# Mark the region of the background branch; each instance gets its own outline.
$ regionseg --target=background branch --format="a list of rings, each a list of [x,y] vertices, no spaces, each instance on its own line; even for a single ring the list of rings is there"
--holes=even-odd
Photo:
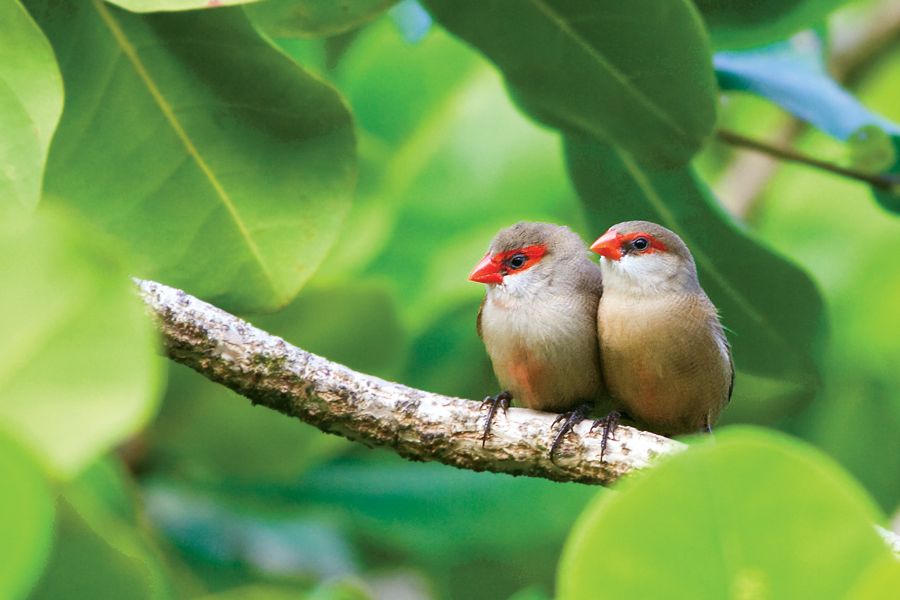
[[[864,182],[884,191],[889,191],[900,183],[900,178],[889,174],[875,174],[841,166],[803,154],[790,148],[783,148],[724,129],[720,129],[715,133],[718,139],[729,144],[763,153],[782,160],[799,163],[842,176]]]
[[[423,461],[434,460],[460,468],[596,484],[608,484],[634,469],[645,467],[654,457],[681,449],[682,443],[622,425],[616,431],[616,439],[611,439],[601,463],[599,431],[587,436],[590,420],[579,424],[550,461],[551,425],[556,415],[518,408],[496,415],[486,447],[481,442],[485,414],[480,402],[434,394],[363,374],[298,348],[180,290],[150,281],[138,281],[144,299],[156,316],[168,356],[261,405],[310,423],[322,430],[368,445],[388,447],[409,460]]]

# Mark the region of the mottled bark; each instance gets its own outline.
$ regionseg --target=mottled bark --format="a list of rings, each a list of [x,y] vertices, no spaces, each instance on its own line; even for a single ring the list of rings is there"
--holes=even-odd
[[[458,468],[539,477],[555,480],[607,485],[633,470],[645,467],[657,456],[679,451],[684,445],[668,438],[620,425],[600,461],[600,431],[589,435],[590,420],[581,423],[562,445],[554,459],[550,461],[551,425],[557,415],[511,407],[506,415],[499,411],[485,447],[480,444],[487,409],[482,409],[481,402],[439,395],[362,374],[296,347],[182,291],[155,282],[137,280],[143,298],[156,317],[168,356],[259,404],[311,424],[325,431],[371,446],[387,447],[411,461],[435,460]],[[877,526],[878,531],[900,557],[900,535]]]
[[[144,299],[154,313],[169,357],[228,387],[255,403],[312,424],[324,431],[372,446],[386,447],[413,461],[434,460],[460,468],[607,485],[630,471],[646,466],[658,455],[670,453],[683,447],[679,442],[626,426],[619,426],[600,461],[601,429],[589,435],[590,420],[580,424],[550,460],[551,426],[556,415],[519,408],[497,413],[485,448],[481,439],[487,410],[481,408],[481,402],[439,395],[362,374],[296,347],[182,291],[151,281],[138,281]]]

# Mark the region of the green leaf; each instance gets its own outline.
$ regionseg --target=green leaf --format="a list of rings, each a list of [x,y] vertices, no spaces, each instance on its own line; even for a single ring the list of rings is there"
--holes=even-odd
[[[829,13],[847,0],[693,0],[706,22],[713,43],[719,48],[743,48],[762,45],[782,39],[797,31],[819,24]]]
[[[142,529],[142,522],[129,513],[122,472],[109,464],[100,463],[91,468],[64,490],[57,503],[58,516],[55,547],[43,576],[31,597],[37,600],[64,600],[70,598],[112,599],[121,598],[127,589],[127,598],[155,600],[172,598],[174,593],[160,558],[159,549],[154,546],[148,533]]]
[[[755,376],[787,382],[792,385],[795,399],[808,398],[818,385],[817,352],[825,326],[822,301],[813,283],[803,271],[754,240],[747,232],[738,228],[722,210],[700,179],[689,168],[661,171],[642,167],[625,154],[611,147],[572,138],[566,140],[566,153],[572,180],[581,197],[596,236],[617,222],[640,219],[660,223],[679,234],[691,250],[697,265],[702,285],[718,308],[732,346],[737,369]],[[737,381],[735,394],[743,396],[742,382]],[[749,396],[747,402],[759,401]]]
[[[50,154],[45,190],[58,202],[73,206],[93,221],[129,244],[142,263],[135,275],[162,280],[230,310],[271,310],[288,304],[325,255],[338,230],[347,209],[355,177],[354,137],[349,113],[334,90],[309,75],[258,36],[239,9],[135,16],[97,1],[44,5],[35,0],[33,10],[60,56],[68,95],[66,111]]]
[[[892,597],[900,588],[900,561],[892,557],[886,557],[885,559],[876,563],[863,575],[847,596],[847,600],[875,600]]]
[[[376,18],[398,1],[396,0],[268,0],[249,4],[245,9],[253,23],[274,37],[312,37],[333,36],[359,27]]]
[[[477,47],[500,68],[516,97],[534,117],[570,132],[588,134],[619,145],[641,160],[668,166],[684,164],[700,147],[714,126],[717,91],[711,67],[711,52],[702,23],[689,0],[635,0],[626,3],[615,0],[532,0],[523,3],[506,0],[425,0],[425,4],[436,20],[455,34]]]
[[[0,4],[0,132],[0,202],[14,201],[28,208],[36,206],[40,198],[44,166],[52,135],[62,111],[63,97],[62,80],[50,44],[18,0],[3,0]]]
[[[50,552],[54,513],[51,491],[39,464],[18,442],[0,429],[0,478],[6,491],[0,495],[0,531],[4,532],[0,538],[0,597],[13,599],[25,597],[39,575]]]
[[[758,430],[743,429],[718,433],[713,441],[700,444],[623,483],[618,494],[606,494],[587,509],[571,532],[560,563],[557,592],[560,600],[595,598],[599,592],[614,598],[843,598],[869,566],[891,555],[873,527],[878,513],[857,484],[820,452],[791,439]],[[610,540],[615,540],[615,551],[611,551]]]
[[[900,159],[897,159],[884,173],[893,176],[895,182],[889,189],[880,189],[876,187],[872,187],[875,198],[879,205],[886,209],[895,213],[900,213]],[[895,157],[900,157],[900,134],[891,136],[891,142],[893,149],[893,153]]]
[[[5,218],[0,221],[0,271],[3,275],[4,290],[0,300],[0,396],[0,421],[18,432],[62,476],[72,475],[95,457],[135,432],[150,417],[156,406],[158,374],[155,333],[123,265],[114,258],[120,249],[82,223],[68,222],[53,214],[39,213],[33,217]]]

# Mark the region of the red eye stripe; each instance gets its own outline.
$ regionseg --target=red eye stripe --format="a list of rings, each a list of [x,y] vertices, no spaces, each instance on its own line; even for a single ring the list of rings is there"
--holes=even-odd
[[[661,251],[663,252],[668,251],[668,247],[652,235],[645,232],[634,232],[636,233],[620,234],[616,237],[623,248],[638,238],[644,238],[649,242],[649,246],[641,252],[646,253],[651,253],[657,251]]]
[[[497,265],[505,265],[508,260],[518,254],[523,254],[526,258],[526,262],[520,267],[513,271],[520,272],[534,266],[546,254],[547,250],[545,245],[533,245],[496,254],[490,260]]]

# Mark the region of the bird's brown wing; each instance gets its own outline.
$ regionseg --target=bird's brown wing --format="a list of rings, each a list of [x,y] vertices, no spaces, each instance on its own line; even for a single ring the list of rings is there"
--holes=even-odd
[[[482,330],[482,314],[486,299],[485,297],[480,304],[477,316],[476,323],[476,330],[479,337],[483,339]]]

